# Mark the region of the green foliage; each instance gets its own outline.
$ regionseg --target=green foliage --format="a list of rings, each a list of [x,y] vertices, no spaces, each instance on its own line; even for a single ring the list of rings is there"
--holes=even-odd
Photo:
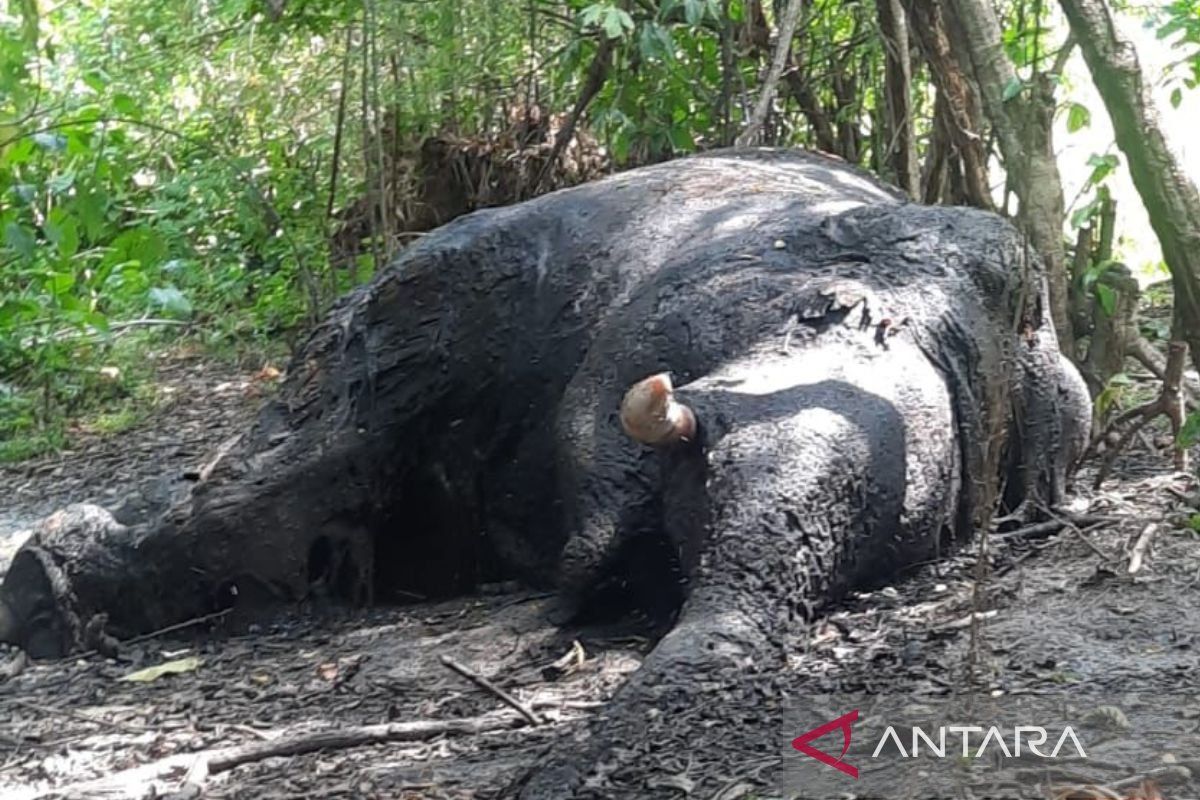
[[[414,187],[431,177],[419,172],[423,142],[436,136],[480,150],[548,145],[547,131],[526,138],[516,120],[562,123],[603,68],[599,90],[588,101],[578,129],[599,140],[614,167],[623,168],[732,143],[746,122],[771,60],[782,4],[737,0],[439,0],[387,3],[371,0],[181,0],[171,3],[107,0],[52,4],[14,0],[0,23],[0,386],[10,399],[0,405],[0,441],[25,442],[12,451],[34,452],[61,442],[64,415],[85,416],[93,429],[114,432],[137,419],[136,374],[124,368],[118,387],[100,373],[137,336],[192,336],[219,350],[294,338],[340,294],[367,279],[402,245]],[[873,3],[807,3],[763,135],[770,145],[819,147],[886,175],[891,146],[884,95],[884,50]],[[1020,73],[1005,90],[1006,100],[1018,98],[1048,66],[1047,3],[1001,3],[1005,51]],[[918,59],[911,94],[918,147],[928,148],[934,126],[932,78]],[[1100,187],[1117,164],[1114,156],[1098,156],[1088,189]],[[1065,113],[1072,132],[1090,124],[1090,110],[1072,103]],[[347,254],[330,245],[346,229],[364,247]],[[1192,29],[1185,20],[1167,34],[1186,41]],[[1096,209],[1095,200],[1075,215],[1085,221]]]
[[[1172,65],[1183,68],[1184,76],[1176,79],[1191,90],[1200,84],[1200,0],[1175,0],[1158,7],[1151,19],[1152,24],[1157,25],[1157,35],[1160,40],[1171,40],[1172,47],[1182,52],[1183,56]],[[1177,86],[1172,93],[1171,100],[1172,104],[1178,106],[1181,89]]]
[[[1089,202],[1073,211],[1070,218],[1070,223],[1073,227],[1078,228],[1089,223],[1099,215],[1108,197],[1108,188],[1103,185],[1108,178],[1119,166],[1120,162],[1118,157],[1112,154],[1096,155],[1089,156],[1087,164],[1093,169],[1080,193],[1095,190]]]
[[[1098,419],[1105,419],[1111,410],[1122,402],[1132,383],[1125,373],[1118,373],[1110,378],[1104,388],[1097,396],[1094,403]]]
[[[1068,107],[1068,113],[1067,126],[1068,132],[1074,133],[1091,125],[1091,112],[1087,107],[1079,103],[1070,103]]]
[[[1180,446],[1187,448],[1194,446],[1200,439],[1200,412],[1192,412],[1186,418],[1176,440]]]

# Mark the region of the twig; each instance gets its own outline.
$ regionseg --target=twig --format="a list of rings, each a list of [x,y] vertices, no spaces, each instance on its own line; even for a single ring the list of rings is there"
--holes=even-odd
[[[149,633],[139,635],[120,643],[123,645],[130,645],[139,643],[191,627],[220,619],[232,612],[234,608],[228,608],[222,610],[180,622]]]
[[[1091,549],[1102,559],[1106,561],[1111,561],[1112,557],[1104,552],[1100,547],[1090,540],[1086,534],[1106,526],[1111,523],[1105,523],[1101,522],[1083,529],[1072,524],[1067,527],[1086,545]]]
[[[143,726],[116,721],[88,715],[78,710],[38,704],[25,700],[15,700],[14,704],[44,715],[54,715],[63,716],[89,723],[111,728],[134,734],[145,733],[148,729]]]
[[[118,647],[133,645],[190,627],[219,619],[234,611],[232,607],[223,610],[180,622],[152,632],[138,635],[127,640],[118,642]],[[72,653],[62,657],[59,661],[81,660],[99,654],[99,650],[91,649],[78,653]]]
[[[1137,573],[1143,565],[1147,553],[1151,545],[1158,528],[1157,523],[1149,523],[1143,530],[1136,541],[1131,551],[1128,573],[1132,575]]]
[[[542,720],[525,704],[487,679],[471,671],[448,656],[443,655],[440,660],[443,665],[487,691],[491,693],[518,712],[533,725],[540,725]]]

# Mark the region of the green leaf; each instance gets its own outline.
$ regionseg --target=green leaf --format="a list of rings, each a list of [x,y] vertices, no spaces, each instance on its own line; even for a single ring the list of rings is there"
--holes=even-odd
[[[35,144],[31,137],[26,137],[19,140],[6,149],[0,162],[6,165],[17,165],[27,163],[34,154]]]
[[[696,25],[703,19],[705,8],[703,0],[685,0],[684,5],[685,19],[689,25]]]
[[[1099,213],[1101,202],[1100,197],[1093,197],[1093,199],[1083,206],[1075,210],[1072,214],[1070,219],[1070,223],[1073,228],[1080,228]]]
[[[94,241],[99,240],[104,232],[107,220],[106,218],[108,203],[107,195],[101,190],[95,189],[81,190],[75,199],[74,207],[88,237]]]
[[[61,207],[53,210],[44,226],[44,230],[46,237],[56,248],[61,256],[69,259],[78,251],[79,237],[76,220]]]
[[[97,69],[93,69],[86,72],[82,78],[83,82],[96,93],[101,93],[106,87],[108,83],[108,76],[101,70]]]
[[[112,101],[113,108],[121,115],[135,118],[139,116],[141,107],[134,99],[127,94],[120,93],[113,96]]]
[[[36,241],[32,233],[27,229],[16,222],[9,222],[5,228],[5,244],[15,252],[27,259],[32,259],[35,251]]]
[[[1069,133],[1074,133],[1090,125],[1091,119],[1091,114],[1089,109],[1084,105],[1077,103],[1071,103],[1069,109],[1067,121],[1067,129]]]
[[[615,7],[607,7],[604,12],[602,18],[601,25],[609,39],[620,39],[626,31],[633,31],[634,23],[631,16],[623,10]]]
[[[119,680],[133,682],[151,682],[166,675],[181,674],[194,671],[200,666],[200,658],[192,656],[162,663],[158,665],[142,669],[122,676]]]
[[[1091,185],[1097,185],[1103,182],[1120,164],[1119,158],[1115,155],[1110,154],[1102,155],[1097,155],[1093,154],[1087,161],[1087,165],[1092,167],[1093,170],[1087,182]]]
[[[1094,288],[1098,301],[1106,316],[1111,317],[1115,311],[1116,293],[1111,287],[1103,284],[1096,284]]]
[[[152,306],[157,307],[170,316],[181,318],[188,318],[192,312],[192,305],[179,289],[171,286],[155,287],[149,290],[149,300]]]
[[[1014,75],[1006,85],[1003,91],[1002,98],[1003,102],[1007,102],[1019,95],[1024,88],[1024,84],[1018,76]]]
[[[579,20],[581,27],[586,28],[597,24],[607,8],[604,4],[594,4],[583,9],[580,13]]]
[[[1175,87],[1170,94],[1170,103],[1173,108],[1178,108],[1182,101],[1182,91],[1180,87]]]
[[[39,305],[31,300],[21,299],[9,299],[0,305],[0,327],[8,327],[21,317],[36,316],[40,310]]]
[[[1082,279],[1083,288],[1087,290],[1110,268],[1117,263],[1114,259],[1109,259],[1100,262],[1089,267],[1084,273]]]
[[[73,172],[70,171],[54,176],[48,179],[46,184],[48,189],[53,193],[59,195],[64,194],[70,190],[74,184],[75,176]]]
[[[643,56],[648,59],[660,58],[667,61],[674,58],[675,45],[670,31],[655,22],[647,22],[642,25],[639,35],[639,48]]]

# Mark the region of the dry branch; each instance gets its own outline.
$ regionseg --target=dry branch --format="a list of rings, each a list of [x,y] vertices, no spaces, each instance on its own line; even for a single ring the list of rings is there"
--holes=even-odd
[[[426,720],[358,726],[314,731],[286,732],[268,741],[257,741],[243,745],[206,750],[191,754],[177,755],[91,781],[66,786],[51,792],[51,796],[71,798],[75,800],[96,800],[100,798],[142,798],[157,788],[155,782],[176,782],[181,771],[187,771],[186,783],[201,783],[210,775],[230,770],[236,767],[274,757],[289,757],[325,750],[346,749],[382,743],[423,741],[446,735],[473,735],[515,728],[525,724],[521,717],[506,712],[452,720]]]
[[[482,676],[475,673],[447,656],[441,656],[441,663],[451,670],[492,694],[518,712],[533,725],[541,724],[542,720],[525,704],[509,693]]]
[[[762,86],[750,119],[745,128],[736,141],[737,146],[749,146],[757,143],[760,131],[765,123],[770,107],[775,97],[777,86],[791,48],[791,43],[804,4],[799,0],[790,0],[779,28],[778,39],[771,66]]]

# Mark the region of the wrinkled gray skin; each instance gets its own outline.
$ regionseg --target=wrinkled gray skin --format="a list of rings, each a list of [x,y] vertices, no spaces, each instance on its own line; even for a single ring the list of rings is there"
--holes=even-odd
[[[509,208],[474,213],[427,235],[369,285],[343,299],[292,362],[283,389],[241,441],[206,470],[198,486],[177,488],[169,508],[129,504],[118,522],[88,511],[86,527],[60,516],[19,553],[0,591],[11,617],[0,639],[37,644],[44,655],[84,646],[79,633],[101,612],[117,636],[149,630],[229,604],[301,599],[315,589],[358,602],[399,590],[431,595],[467,591],[477,581],[515,576],[561,588],[564,609],[597,611],[593,588],[615,576],[648,590],[677,587],[653,613],[671,614],[685,595],[677,621],[584,741],[566,742],[546,767],[511,790],[528,798],[570,797],[603,762],[639,759],[670,741],[684,710],[698,706],[745,729],[733,698],[748,694],[747,665],[775,671],[787,663],[783,643],[817,609],[851,587],[890,576],[903,564],[928,558],[987,518],[999,497],[1023,518],[1060,501],[1071,465],[1086,441],[1090,416],[1083,382],[1057,351],[1038,266],[1007,222],[978,210],[915,206],[839,161],[795,151],[719,152],[637,170]],[[697,440],[657,450],[624,436],[617,418],[622,395],[634,382],[666,370],[701,424]],[[644,787],[610,784],[595,796],[645,796]],[[762,722],[750,734],[777,748],[779,732]],[[877,326],[884,317],[908,321],[880,340]],[[726,687],[722,702],[696,694],[711,684]],[[655,540],[671,558],[648,557]]]

